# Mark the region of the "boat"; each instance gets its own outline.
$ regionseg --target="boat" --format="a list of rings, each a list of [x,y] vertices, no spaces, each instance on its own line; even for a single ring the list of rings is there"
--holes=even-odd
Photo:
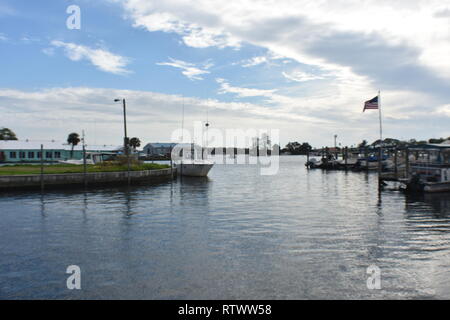
[[[103,162],[104,158],[104,156],[108,156],[110,157],[114,155],[113,153],[104,153],[90,152],[86,152],[86,164],[91,165],[97,164]],[[85,160],[81,159],[68,159],[66,160],[62,160],[58,161],[58,163],[65,164],[79,165],[83,165]]]
[[[416,154],[415,160],[410,163],[410,169],[408,173],[408,177],[399,181],[402,183],[402,189],[406,191],[430,193],[445,192],[450,192],[450,141],[447,141],[441,144],[429,144],[414,146],[409,148],[409,152],[412,152]]]
[[[206,177],[214,165],[214,163],[210,161],[204,160],[184,160],[178,165],[180,173],[180,174],[184,176],[199,177]]]
[[[181,155],[181,159],[179,162],[175,162],[175,166],[179,169],[179,174],[183,176],[198,177],[206,177],[214,165],[214,162],[205,159],[204,150],[202,146],[197,145],[192,142],[188,145],[184,144],[179,144],[174,148],[175,154]],[[208,119],[208,112],[207,114],[207,119],[205,123],[206,131],[206,137],[208,137],[208,129],[210,125]],[[183,102],[182,130],[184,130],[184,100]],[[200,159],[196,158],[199,154],[202,155]],[[206,142],[209,140],[206,138]],[[206,144],[206,150],[207,148],[207,142]],[[172,156],[174,154],[172,151]]]

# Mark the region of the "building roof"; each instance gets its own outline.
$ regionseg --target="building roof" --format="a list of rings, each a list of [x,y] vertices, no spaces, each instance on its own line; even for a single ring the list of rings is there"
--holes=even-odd
[[[150,148],[148,147],[157,148],[171,148],[175,146],[177,144],[175,143],[149,143],[143,148]]]
[[[41,140],[0,140],[0,150],[36,150],[40,149],[42,144],[44,149],[49,150],[71,150],[72,146],[64,142],[52,140],[51,141]],[[121,146],[105,145],[86,145],[86,150],[101,151],[114,151],[118,150]],[[82,150],[82,145],[81,143],[75,146],[73,150],[80,151]]]

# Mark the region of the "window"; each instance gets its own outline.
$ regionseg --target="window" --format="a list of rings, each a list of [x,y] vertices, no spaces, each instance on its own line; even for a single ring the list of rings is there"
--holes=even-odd
[[[26,153],[24,152],[19,152],[19,156],[22,160],[23,159],[26,157]]]
[[[55,152],[55,158],[61,158],[61,152]]]
[[[17,156],[16,152],[10,152],[10,158],[12,159],[16,159],[17,157]]]
[[[53,158],[52,152],[48,152],[47,150],[46,154],[46,158]]]
[[[42,153],[41,152],[37,152],[37,158],[40,159],[41,159],[41,155]]]
[[[33,159],[34,157],[34,152],[28,152],[28,157],[29,159]]]

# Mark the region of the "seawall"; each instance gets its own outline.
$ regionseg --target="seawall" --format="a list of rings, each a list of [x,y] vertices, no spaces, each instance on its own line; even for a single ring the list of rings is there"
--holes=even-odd
[[[90,186],[107,185],[124,185],[128,184],[128,171],[120,171],[118,172],[100,172],[78,173],[31,175],[18,175],[0,176],[0,191],[4,191],[22,189],[33,189],[63,187]],[[165,169],[136,171],[130,171],[130,184],[143,184],[156,182],[169,181],[176,176],[176,168],[170,169],[170,168]]]

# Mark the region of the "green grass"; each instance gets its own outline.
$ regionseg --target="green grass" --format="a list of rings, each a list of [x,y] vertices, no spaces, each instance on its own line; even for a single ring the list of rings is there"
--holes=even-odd
[[[41,169],[40,165],[8,165],[0,167],[0,175],[28,175],[39,174],[41,173]],[[83,173],[83,165],[57,164],[52,165],[44,165],[44,174],[52,174],[75,173]],[[127,171],[127,166],[125,165],[103,163],[98,165],[87,165],[87,172],[108,172]],[[170,166],[151,163],[147,164],[133,164],[131,168],[132,171],[152,170],[170,168]]]

